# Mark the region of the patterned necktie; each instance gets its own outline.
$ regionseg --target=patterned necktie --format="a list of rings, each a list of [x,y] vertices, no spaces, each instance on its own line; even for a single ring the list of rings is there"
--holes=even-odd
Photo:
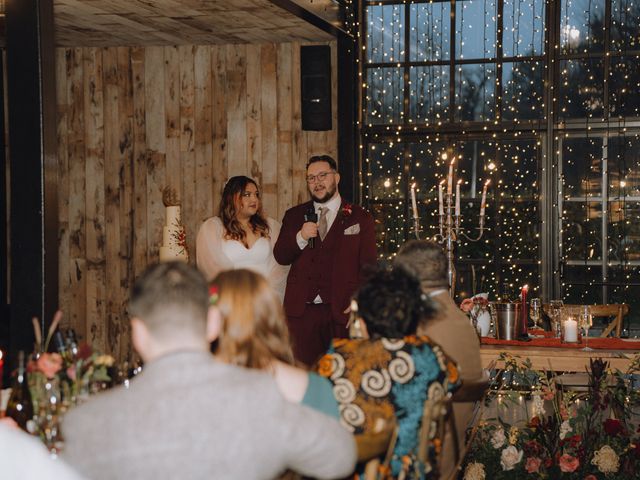
[[[324,239],[327,233],[327,214],[328,208],[326,207],[320,207],[320,215],[318,225],[318,229],[321,240],[325,240]]]

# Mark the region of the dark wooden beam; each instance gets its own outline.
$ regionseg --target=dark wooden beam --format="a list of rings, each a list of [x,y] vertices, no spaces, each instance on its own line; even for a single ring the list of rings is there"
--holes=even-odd
[[[9,282],[11,311],[9,352],[11,361],[15,360],[18,350],[31,350],[33,342],[32,316],[38,317],[43,331],[55,312],[58,302],[58,225],[56,128],[55,107],[55,62],[52,0],[6,0],[6,33],[10,176],[10,278]]]
[[[343,196],[352,201],[360,203],[359,174],[359,166],[357,160],[357,141],[356,116],[358,85],[356,63],[356,45],[354,40],[351,36],[340,33],[338,37],[337,47],[338,109],[337,115],[338,121],[338,152],[340,180],[340,191]]]
[[[326,32],[337,37],[342,33],[346,33],[346,28],[344,25],[344,20],[339,18],[331,20],[325,18],[321,10],[314,11],[318,2],[314,3],[309,1],[295,0],[269,0],[274,4],[297,16],[297,17]]]

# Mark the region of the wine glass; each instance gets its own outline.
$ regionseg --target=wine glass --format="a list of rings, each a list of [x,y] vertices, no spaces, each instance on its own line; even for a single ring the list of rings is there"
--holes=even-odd
[[[561,320],[562,310],[564,305],[562,300],[551,300],[549,306],[550,310],[549,314],[551,318],[551,328],[553,332],[555,337],[559,338],[561,335]]]
[[[593,349],[588,347],[589,330],[592,325],[592,314],[589,305],[583,305],[581,308],[579,318],[579,325],[584,331],[585,347],[581,350],[586,351],[593,351]]]
[[[540,319],[540,314],[541,302],[539,298],[533,298],[530,302],[530,317],[533,322],[533,328],[538,330],[539,326],[538,323]]]

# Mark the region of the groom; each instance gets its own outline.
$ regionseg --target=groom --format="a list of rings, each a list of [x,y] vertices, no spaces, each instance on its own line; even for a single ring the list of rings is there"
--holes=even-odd
[[[284,306],[296,358],[307,365],[313,364],[327,349],[333,337],[347,337],[348,306],[352,295],[362,282],[364,265],[376,263],[376,253],[374,222],[372,216],[361,207],[343,201],[338,191],[340,177],[335,160],[328,155],[312,156],[307,164],[307,184],[312,200],[289,209],[284,216],[280,233],[274,248],[274,255],[277,262],[283,265],[291,265],[285,293]]]

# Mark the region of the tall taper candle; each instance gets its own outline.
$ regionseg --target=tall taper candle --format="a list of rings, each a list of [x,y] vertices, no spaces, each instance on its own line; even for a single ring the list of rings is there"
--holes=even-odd
[[[447,195],[451,196],[452,195],[453,187],[453,173],[455,157],[451,162],[449,168],[448,176],[447,181]]]
[[[411,186],[411,192],[410,190],[413,215],[414,220],[419,218],[418,216],[418,212],[416,198],[415,188],[415,184],[414,182]]]
[[[439,204],[438,213],[440,216],[444,216],[443,193],[445,180],[444,179],[439,183],[438,188],[438,198]]]
[[[461,186],[462,180],[458,180],[458,181],[456,185],[456,192],[455,211],[455,215],[458,216],[460,215],[460,196]]]
[[[521,290],[521,335],[524,337],[528,337],[527,318],[528,320],[527,303],[527,299],[528,285],[524,285]]]
[[[483,189],[481,200],[480,214],[481,218],[485,213],[486,202],[486,198],[488,186],[490,182],[489,178],[485,183]]]

